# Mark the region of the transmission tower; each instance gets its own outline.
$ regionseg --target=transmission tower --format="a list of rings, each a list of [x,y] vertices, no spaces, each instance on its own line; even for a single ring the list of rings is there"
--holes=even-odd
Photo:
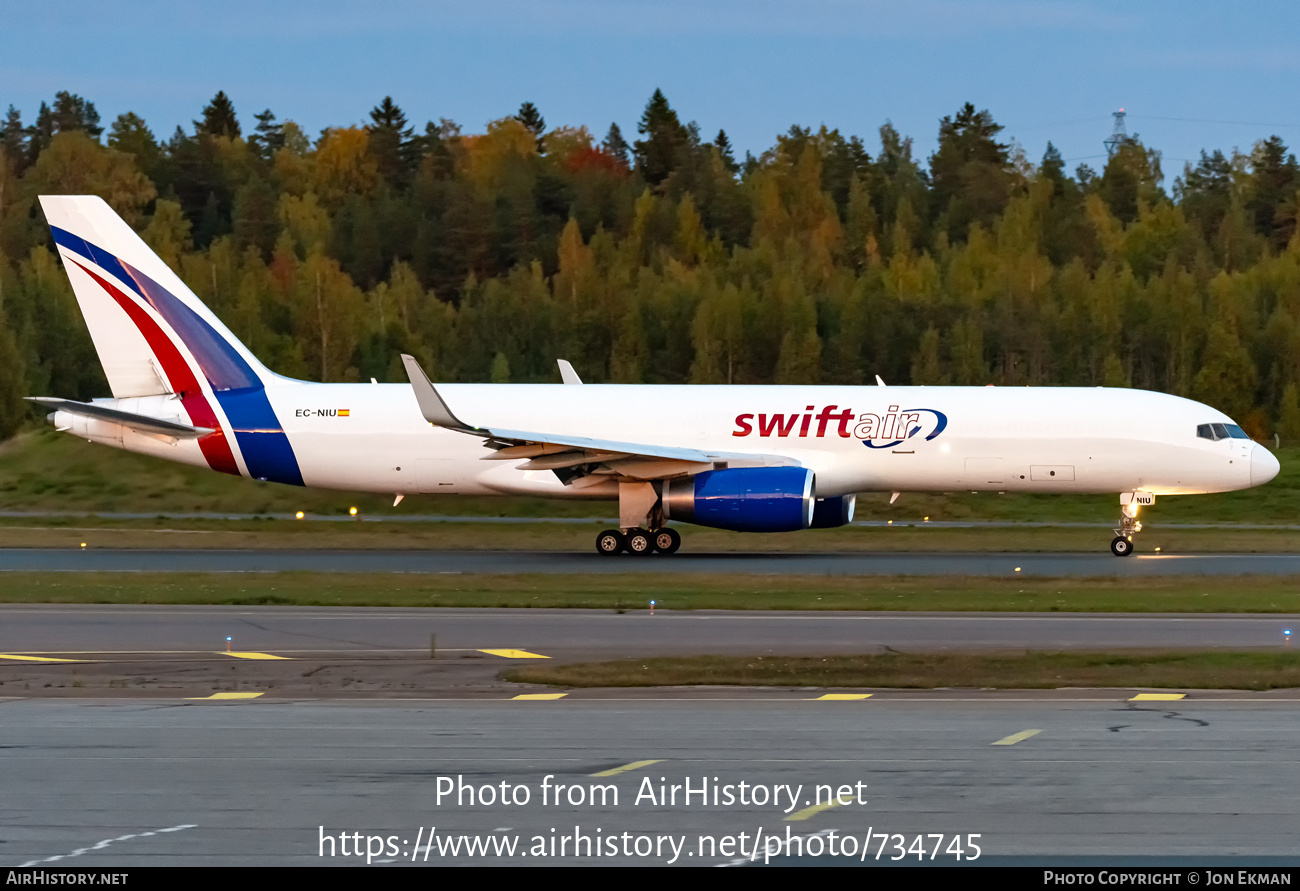
[[[1126,131],[1125,124],[1126,111],[1122,108],[1113,113],[1114,121],[1114,127],[1111,136],[1104,141],[1108,157],[1112,157],[1117,149],[1129,141]]]

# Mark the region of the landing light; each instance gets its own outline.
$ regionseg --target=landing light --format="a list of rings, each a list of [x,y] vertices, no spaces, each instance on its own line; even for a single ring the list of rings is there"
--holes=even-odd
[[[295,518],[300,520],[304,518],[304,513],[303,511],[299,511],[295,513]]]
[[[351,516],[356,516],[358,512],[358,510],[355,506],[350,508],[349,512]]]

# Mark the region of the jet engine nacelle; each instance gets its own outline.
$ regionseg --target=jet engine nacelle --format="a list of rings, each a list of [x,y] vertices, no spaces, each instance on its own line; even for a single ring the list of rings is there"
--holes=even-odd
[[[816,499],[813,518],[809,528],[834,528],[852,523],[856,501],[856,494]]]
[[[728,469],[704,472],[689,478],[665,481],[662,499],[665,518],[734,531],[768,532],[801,530],[812,526],[817,502],[813,495],[813,471],[798,467],[759,467]]]

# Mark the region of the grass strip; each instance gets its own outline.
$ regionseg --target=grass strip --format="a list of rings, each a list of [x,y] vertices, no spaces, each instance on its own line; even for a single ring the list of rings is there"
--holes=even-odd
[[[589,554],[597,532],[610,522],[570,523],[524,522],[495,525],[454,521],[421,523],[296,521],[287,519],[239,520],[180,518],[129,519],[81,517],[0,517],[0,548],[168,549],[327,549],[560,551]],[[859,526],[759,535],[683,526],[684,555],[714,553],[851,553],[950,552],[1082,553],[1105,554],[1113,534],[1107,524],[1094,527],[1036,527],[948,528],[923,525],[876,527]],[[1300,533],[1292,529],[1179,528],[1152,522],[1137,538],[1138,554],[1293,553],[1300,551]]]
[[[1260,652],[1201,651],[1020,653],[1016,654],[896,654],[811,657],[765,656],[692,656],[526,666],[504,670],[500,676],[506,681],[575,687],[625,687],[711,685],[850,688],[977,688],[1050,689],[1067,687],[1221,689],[1265,690],[1300,687],[1300,653],[1281,650]]]
[[[296,572],[272,573],[5,572],[0,573],[0,603],[297,605],[304,606],[574,608],[644,611],[652,598],[660,610],[778,610],[1183,613],[1300,613],[1300,578],[1286,576],[1106,578],[874,577],[792,575],[632,574],[615,576],[592,574],[476,574],[448,575]]]

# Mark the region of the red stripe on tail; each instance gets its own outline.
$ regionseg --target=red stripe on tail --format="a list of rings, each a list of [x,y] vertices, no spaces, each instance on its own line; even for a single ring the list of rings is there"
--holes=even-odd
[[[212,469],[237,476],[241,475],[230,445],[212,407],[206,398],[190,366],[172,341],[151,317],[133,300],[104,278],[72,259],[74,264],[91,276],[124,310],[142,333],[178,395],[194,426],[212,428],[215,432],[197,439],[201,450]]]

